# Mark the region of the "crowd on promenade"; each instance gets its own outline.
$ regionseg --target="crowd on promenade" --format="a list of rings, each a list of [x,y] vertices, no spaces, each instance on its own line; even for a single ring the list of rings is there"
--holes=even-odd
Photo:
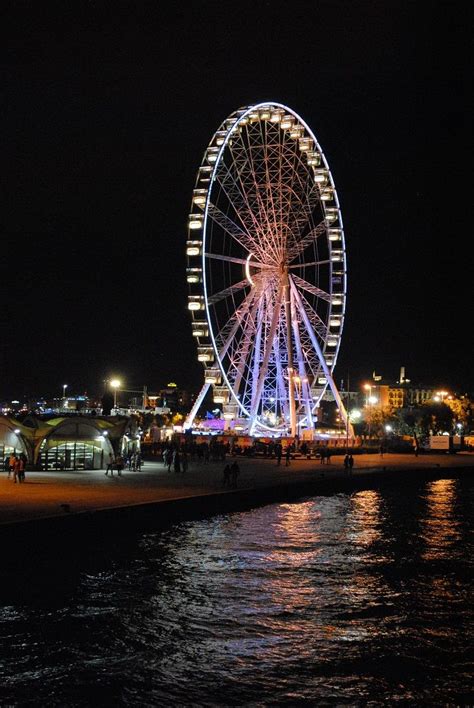
[[[191,464],[195,467],[205,466],[211,463],[224,462],[230,457],[234,460],[224,467],[223,480],[224,486],[235,486],[240,470],[235,458],[238,456],[253,457],[259,449],[255,446],[245,449],[219,440],[203,441],[192,440],[184,442],[168,441],[154,445],[151,451],[153,459],[160,460],[169,473],[185,474]],[[290,465],[295,456],[311,458],[312,454],[323,464],[331,464],[331,450],[327,447],[318,448],[317,454],[304,442],[297,444],[287,441],[284,448],[281,441],[277,440],[266,447],[264,457],[274,459],[278,467],[284,462],[285,467]],[[144,463],[142,453],[138,450],[134,449],[126,453],[108,453],[105,463],[105,476],[122,476],[123,470],[141,471]],[[5,460],[5,468],[8,472],[8,478],[20,483],[25,481],[25,473],[27,462],[26,455],[12,453]],[[349,474],[354,464],[352,455],[346,454],[343,466]]]

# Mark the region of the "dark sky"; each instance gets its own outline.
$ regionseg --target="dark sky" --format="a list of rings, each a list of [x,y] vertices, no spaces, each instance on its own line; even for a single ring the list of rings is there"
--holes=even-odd
[[[471,351],[472,311],[468,182],[470,175],[467,97],[469,56],[466,37],[470,24],[459,3],[327,1],[293,2],[136,2],[2,3],[1,151],[2,155],[2,321],[0,398],[23,394],[59,395],[65,382],[71,392],[98,391],[105,376],[118,373],[129,385],[156,389],[171,379],[198,390],[202,380],[186,308],[185,257],[186,223],[195,176],[203,152],[222,119],[239,107],[265,99],[289,104],[311,126],[328,158],[339,194],[347,237],[349,288],[346,323],[335,379],[369,377],[372,371],[394,378],[403,364],[410,378],[473,390]]]

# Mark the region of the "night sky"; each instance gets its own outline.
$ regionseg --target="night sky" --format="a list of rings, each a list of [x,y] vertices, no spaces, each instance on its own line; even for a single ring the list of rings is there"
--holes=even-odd
[[[198,391],[203,369],[197,362],[188,313],[184,250],[192,189],[202,154],[221,121],[238,107],[268,99],[288,104],[312,127],[327,157],[338,189],[347,239],[349,287],[346,322],[335,378],[357,381],[373,372],[396,379],[403,364],[410,379],[474,390],[471,358],[472,312],[468,143],[469,139],[467,19],[459,2],[303,2],[136,2],[2,3],[2,180],[1,351],[0,398],[27,395],[61,395],[63,382],[71,393],[101,391],[104,378],[119,374],[129,387],[159,388],[170,380]]]

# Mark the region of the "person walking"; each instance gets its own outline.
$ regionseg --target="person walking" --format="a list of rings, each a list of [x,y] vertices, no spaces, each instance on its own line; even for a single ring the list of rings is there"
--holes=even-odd
[[[232,485],[233,487],[237,487],[237,481],[238,477],[240,474],[240,469],[236,461],[235,460],[232,464],[230,469],[232,481]]]
[[[223,475],[223,481],[222,479],[223,486],[230,486],[231,472],[231,468],[229,464],[228,464],[224,466]]]
[[[19,471],[20,461],[18,456],[15,456],[15,459],[13,467],[13,477],[14,483],[17,483]]]
[[[349,472],[351,476],[354,464],[354,460],[352,454],[350,454],[349,457]]]
[[[124,461],[123,456],[119,454],[117,457],[115,462],[118,476],[122,476],[122,471],[124,468]]]
[[[188,455],[186,451],[187,450],[183,450],[181,458],[181,462],[182,472],[183,474],[187,472],[188,468]]]
[[[9,457],[8,464],[8,477],[9,479],[14,471],[16,456],[13,452],[12,452]]]
[[[108,476],[109,471],[112,477],[113,477],[114,462],[115,462],[113,453],[109,453],[108,458],[108,460],[106,469],[105,476]]]
[[[344,466],[346,474],[347,475],[349,475],[350,470],[349,455],[347,453],[344,459]]]
[[[291,447],[289,443],[286,448],[285,455],[285,466],[290,466],[291,452]]]
[[[177,448],[174,452],[173,459],[174,472],[178,474],[181,470],[181,463],[180,454]]]
[[[276,462],[277,466],[280,466],[281,464],[282,452],[282,447],[281,443],[277,443],[275,447],[275,451],[277,463]]]
[[[19,455],[18,466],[18,482],[22,484],[25,480],[25,469],[26,463],[23,455]]]

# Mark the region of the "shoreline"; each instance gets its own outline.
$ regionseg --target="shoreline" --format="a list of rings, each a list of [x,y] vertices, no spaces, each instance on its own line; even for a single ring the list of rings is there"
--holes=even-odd
[[[271,503],[290,503],[309,496],[343,493],[365,489],[375,489],[388,484],[403,483],[405,474],[410,474],[410,479],[429,479],[466,476],[474,472],[474,457],[471,464],[436,464],[419,466],[411,464],[390,468],[388,463],[370,468],[357,469],[350,477],[334,465],[321,469],[315,466],[294,478],[274,478],[262,484],[245,485],[245,479],[236,489],[198,489],[193,493],[186,488],[186,494],[115,504],[109,504],[83,510],[34,516],[0,522],[0,539],[14,543],[42,544],[49,538],[63,542],[76,537],[83,538],[107,533],[144,532],[163,529],[177,523],[212,516],[216,514],[244,511]]]

